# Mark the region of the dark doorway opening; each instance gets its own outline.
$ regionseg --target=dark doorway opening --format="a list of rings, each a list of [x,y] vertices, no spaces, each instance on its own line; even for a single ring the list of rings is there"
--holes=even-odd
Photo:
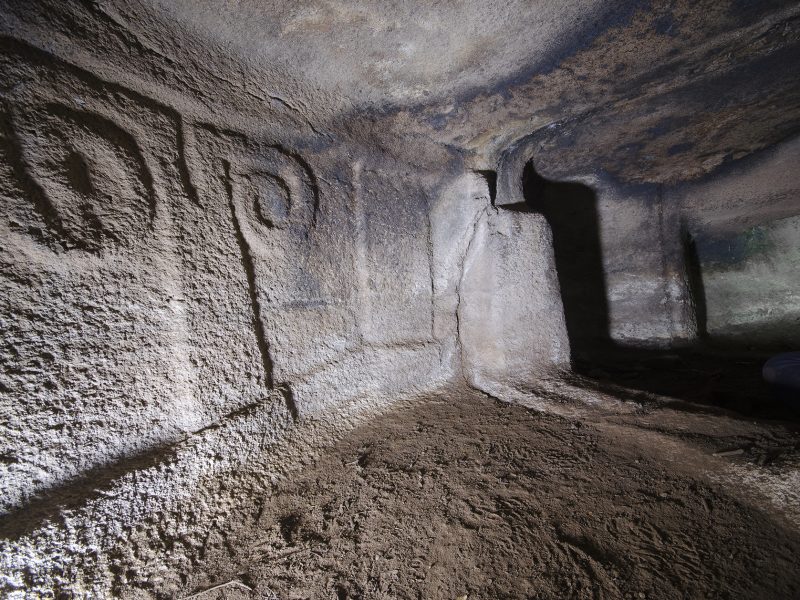
[[[557,182],[546,180],[535,171],[530,161],[523,170],[523,193],[527,208],[544,216],[551,228],[556,266],[573,362],[577,364],[590,360],[592,356],[610,344],[609,319],[596,192],[587,186],[579,183]]]

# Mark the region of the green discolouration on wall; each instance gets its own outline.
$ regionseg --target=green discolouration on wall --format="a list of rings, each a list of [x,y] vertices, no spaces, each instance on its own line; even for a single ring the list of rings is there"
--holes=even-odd
[[[793,348],[800,342],[800,286],[798,275],[800,271],[800,216],[783,219],[751,228],[727,238],[704,246],[698,242],[708,319],[707,328],[711,340],[733,342],[745,346],[759,347],[763,346]]]
[[[725,271],[738,266],[744,266],[752,260],[758,260],[759,256],[767,254],[775,247],[770,238],[771,225],[767,224],[749,228],[741,232],[722,235],[701,235],[695,240],[702,270],[711,271]]]

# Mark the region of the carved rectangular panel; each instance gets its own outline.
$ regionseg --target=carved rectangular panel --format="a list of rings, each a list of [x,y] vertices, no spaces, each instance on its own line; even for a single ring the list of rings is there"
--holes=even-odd
[[[0,400],[4,419],[0,427],[0,454],[9,458],[0,465],[0,512],[20,504],[33,493],[55,486],[97,465],[120,460],[202,426],[207,419],[194,388],[192,344],[172,222],[175,207],[187,202],[179,160],[180,120],[177,114],[138,94],[108,83],[15,40],[0,39],[0,250],[0,319],[3,331],[0,341]]]
[[[362,326],[365,342],[388,345],[430,342],[433,338],[433,289],[431,265],[430,227],[428,219],[428,200],[423,190],[411,179],[398,172],[379,172],[364,168],[358,175],[357,227],[362,248],[361,272]]]
[[[331,232],[318,236],[319,190],[314,172],[301,156],[274,143],[262,142],[244,135],[204,125],[193,127],[193,139],[187,153],[193,177],[201,190],[200,201],[217,219],[225,219],[234,232],[236,267],[247,280],[253,339],[259,347],[261,369],[266,386],[289,388],[292,382],[337,357],[355,343],[355,325],[352,310],[336,293],[340,286],[341,270],[326,244]]]

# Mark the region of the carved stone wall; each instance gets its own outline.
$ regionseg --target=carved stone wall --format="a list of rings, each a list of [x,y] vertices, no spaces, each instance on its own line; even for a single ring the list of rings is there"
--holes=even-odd
[[[4,38],[0,67],[4,85],[0,99],[0,194],[2,198],[2,372],[0,378],[3,408],[2,512],[12,514],[38,494],[47,495],[107,467],[149,456],[240,411],[260,406],[280,421],[292,422],[365,395],[398,395],[433,384],[448,376],[433,329],[428,196],[414,178],[354,150],[301,151],[263,130],[243,131],[161,103],[14,39]]]
[[[798,132],[799,8],[768,3],[708,2],[656,11],[642,3],[584,2],[568,9],[540,1],[537,36],[501,36],[487,44],[483,31],[531,31],[527,2],[513,2],[499,12],[486,3],[389,3],[364,10],[339,1],[344,10],[300,10],[291,2],[224,3],[111,1],[0,0],[0,595],[40,597],[182,597],[186,573],[208,549],[232,543],[221,534],[232,504],[260,496],[348,429],[392,404],[455,382],[546,409],[574,362],[584,341],[596,351],[682,344],[702,334],[741,341],[756,332],[769,347],[796,343],[798,207],[795,143],[740,171],[717,170]],[[533,195],[525,172],[535,166],[551,191]],[[704,288],[705,317],[696,314],[699,281]],[[433,22],[447,23],[451,35],[442,37]],[[456,78],[429,70],[439,63]]]
[[[177,114],[133,92],[105,82],[22,44],[5,38],[0,63],[3,81],[0,152],[2,211],[3,365],[0,382],[4,396],[2,510],[9,510],[31,495],[94,468],[158,445],[206,424],[214,415],[198,400],[191,349],[194,343],[177,259],[181,251],[175,223],[189,199],[180,164],[180,121]]]
[[[692,264],[694,288],[700,310],[698,328],[709,343],[722,347],[768,351],[791,350],[800,345],[800,297],[798,293],[797,276],[800,260],[800,175],[797,168],[800,141],[793,139],[731,166],[714,178],[683,186],[671,191],[670,200],[679,207],[685,223],[688,258]]]

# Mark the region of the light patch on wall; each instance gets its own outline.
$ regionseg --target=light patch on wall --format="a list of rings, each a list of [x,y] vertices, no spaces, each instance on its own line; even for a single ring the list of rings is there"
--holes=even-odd
[[[724,238],[697,239],[698,252],[703,278],[708,317],[708,332],[712,339],[734,340],[746,346],[778,346],[795,347],[800,340],[800,288],[797,283],[800,270],[800,216],[777,220]]]

